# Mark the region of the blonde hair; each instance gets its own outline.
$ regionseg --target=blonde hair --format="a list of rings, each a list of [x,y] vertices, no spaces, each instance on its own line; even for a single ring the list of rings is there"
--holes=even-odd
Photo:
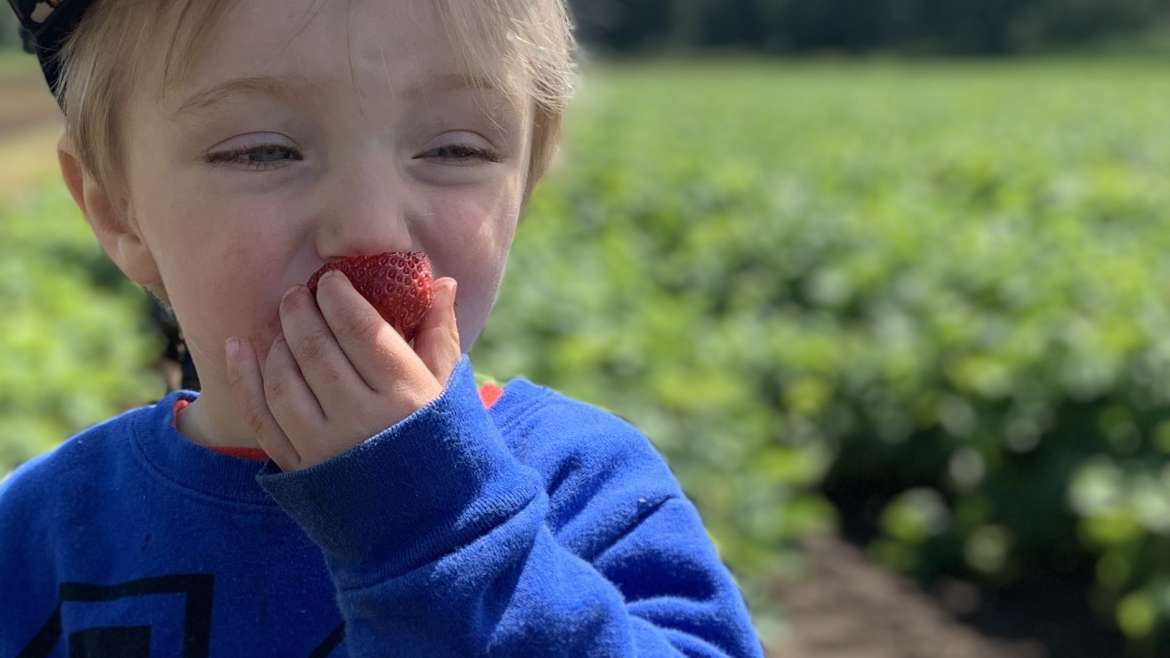
[[[78,152],[80,160],[98,183],[116,194],[127,196],[123,115],[126,102],[148,59],[160,55],[149,50],[159,43],[169,44],[164,61],[162,92],[187,76],[205,47],[215,26],[235,0],[94,0],[78,28],[67,39],[60,50],[61,76],[57,97],[65,112],[66,138]],[[456,55],[470,74],[475,63],[494,62],[501,64],[500,71],[476,71],[516,98],[530,100],[533,108],[532,149],[524,198],[526,202],[535,184],[547,171],[559,147],[564,115],[576,87],[575,43],[570,16],[563,0],[431,0],[456,50]],[[159,32],[169,17],[173,32],[168,40]]]

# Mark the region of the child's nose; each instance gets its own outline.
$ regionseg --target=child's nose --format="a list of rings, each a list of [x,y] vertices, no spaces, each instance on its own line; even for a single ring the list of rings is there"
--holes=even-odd
[[[374,254],[398,250],[411,250],[414,245],[409,223],[417,213],[412,207],[409,187],[387,161],[379,163],[368,162],[345,168],[345,173],[339,171],[330,185],[327,203],[322,207],[316,229],[317,252],[324,258]]]

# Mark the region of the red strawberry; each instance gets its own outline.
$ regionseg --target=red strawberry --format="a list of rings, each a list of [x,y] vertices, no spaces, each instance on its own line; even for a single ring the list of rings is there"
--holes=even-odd
[[[395,328],[408,342],[413,339],[419,325],[433,303],[431,263],[425,253],[399,251],[370,256],[361,256],[330,260],[310,277],[307,286],[315,297],[320,276],[331,270],[340,270],[347,276],[357,291],[375,307],[383,318]]]

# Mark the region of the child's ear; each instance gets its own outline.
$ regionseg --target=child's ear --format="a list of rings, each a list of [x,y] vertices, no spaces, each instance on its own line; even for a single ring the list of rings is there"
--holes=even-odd
[[[137,225],[128,215],[126,202],[111,195],[111,191],[101,187],[84,166],[66,134],[58,142],[58,158],[63,178],[75,201],[106,253],[125,275],[137,283],[153,290],[162,288],[157,265]]]

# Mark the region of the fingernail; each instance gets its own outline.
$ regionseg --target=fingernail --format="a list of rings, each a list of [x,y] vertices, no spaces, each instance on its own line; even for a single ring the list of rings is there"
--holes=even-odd
[[[451,308],[455,308],[455,297],[456,293],[459,293],[459,284],[453,278],[452,285],[445,287],[449,291],[446,293],[450,298],[446,305]]]
[[[227,355],[226,362],[227,373],[229,380],[235,380],[239,371],[239,342],[237,338],[231,337],[226,342],[225,350]]]
[[[280,303],[282,307],[289,303],[292,296],[298,292],[302,286],[299,285],[289,288],[283,295]]]

